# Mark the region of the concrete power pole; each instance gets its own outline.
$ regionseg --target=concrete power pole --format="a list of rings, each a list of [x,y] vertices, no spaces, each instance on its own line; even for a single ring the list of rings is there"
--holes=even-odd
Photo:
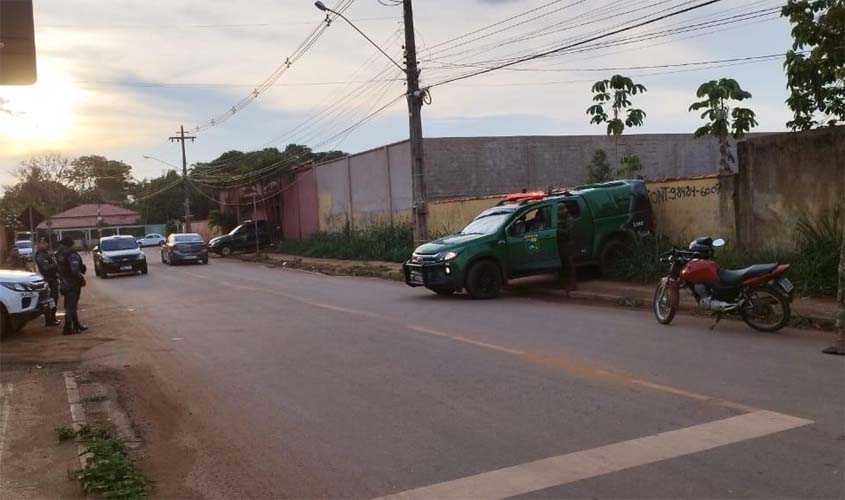
[[[424,171],[424,155],[421,111],[424,93],[419,87],[419,73],[416,52],[412,0],[403,0],[405,36],[405,57],[408,92],[407,96],[409,113],[410,135],[410,145],[412,165],[412,182],[414,225],[414,236],[417,244],[428,241],[428,235],[426,189]]]
[[[185,232],[191,232],[190,213],[190,194],[187,175],[187,166],[185,144],[186,140],[191,140],[192,143],[197,138],[194,136],[185,136],[184,126],[180,126],[180,135],[169,137],[170,142],[177,141],[181,142],[183,181],[185,219]]]

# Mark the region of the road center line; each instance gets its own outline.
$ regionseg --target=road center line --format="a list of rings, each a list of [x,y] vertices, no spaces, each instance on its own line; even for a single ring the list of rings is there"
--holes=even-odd
[[[410,490],[382,497],[376,500],[480,499],[497,500],[570,483],[627,469],[696,453],[808,425],[813,421],[769,411],[758,411],[751,413],[582,451],[562,455]]]
[[[524,361],[537,363],[554,368],[563,370],[578,377],[599,380],[616,385],[644,388],[706,403],[721,406],[748,413],[755,412],[759,409],[750,406],[661,384],[654,383],[631,374],[617,371],[588,360],[584,360],[564,353],[548,354],[523,351],[481,341],[415,324],[405,323],[401,325],[409,330],[519,357]],[[232,288],[275,295],[317,308],[394,323],[399,320],[381,314],[368,311],[337,306],[305,298],[292,294],[269,288],[240,285],[230,282],[223,281],[219,283]]]

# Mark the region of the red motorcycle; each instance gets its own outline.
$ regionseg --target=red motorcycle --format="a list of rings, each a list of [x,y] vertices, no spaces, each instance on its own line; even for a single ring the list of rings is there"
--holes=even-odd
[[[711,329],[727,314],[738,314],[749,326],[759,331],[774,332],[781,329],[788,323],[791,314],[790,305],[794,286],[784,275],[790,266],[786,264],[759,264],[737,270],[725,270],[712,260],[714,249],[726,244],[723,239],[699,238],[691,242],[688,250],[674,248],[662,256],[660,260],[670,264],[669,274],[660,280],[654,296],[654,312],[657,320],[662,324],[669,324],[673,320],[679,304],[679,292],[681,288],[688,288],[701,308],[714,314],[715,320]]]

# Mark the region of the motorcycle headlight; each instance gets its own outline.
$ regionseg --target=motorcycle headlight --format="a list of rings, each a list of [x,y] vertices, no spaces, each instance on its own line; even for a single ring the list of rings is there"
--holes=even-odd
[[[24,283],[20,283],[2,282],[1,285],[11,290],[16,291],[30,291],[34,289],[32,287]]]
[[[439,253],[437,257],[439,261],[449,261],[454,259],[457,258],[460,252],[456,251],[447,251]]]

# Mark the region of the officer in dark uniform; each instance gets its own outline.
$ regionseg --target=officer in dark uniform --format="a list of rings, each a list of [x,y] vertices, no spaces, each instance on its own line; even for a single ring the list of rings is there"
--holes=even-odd
[[[567,294],[576,289],[576,276],[575,267],[573,261],[575,249],[574,226],[572,218],[565,203],[559,203],[558,208],[557,243],[560,262],[560,270],[559,275],[561,288],[566,290]]]
[[[57,308],[59,296],[59,279],[57,265],[53,257],[49,252],[49,246],[48,241],[44,238],[40,238],[34,258],[38,271],[46,280],[50,290],[50,296],[52,300],[51,307],[45,311],[45,326],[56,326],[62,323],[56,317]]]
[[[74,240],[68,236],[61,240],[61,247],[56,255],[58,266],[58,271],[61,278],[61,291],[64,296],[65,324],[63,330],[63,335],[80,333],[88,329],[78,321],[77,309],[82,287],[86,285],[84,275],[86,268],[81,257],[74,248]]]

